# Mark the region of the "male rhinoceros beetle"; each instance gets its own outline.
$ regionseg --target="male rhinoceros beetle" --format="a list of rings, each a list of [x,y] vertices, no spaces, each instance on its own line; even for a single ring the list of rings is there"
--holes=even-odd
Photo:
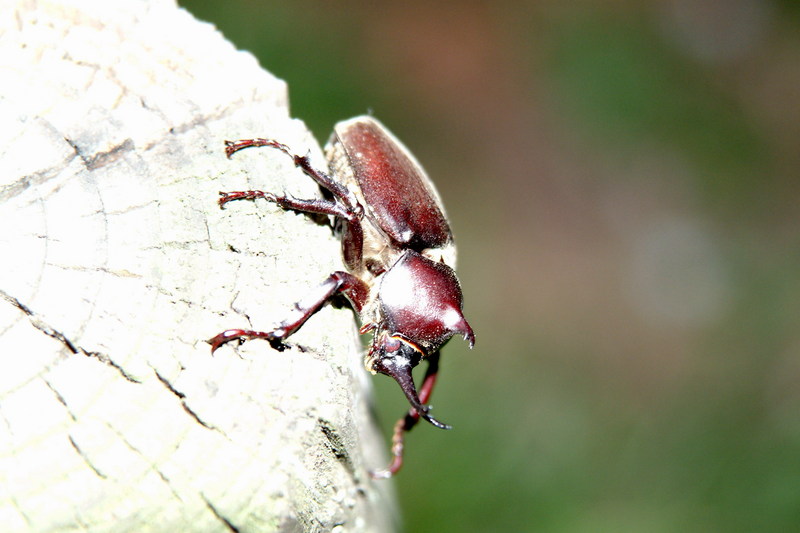
[[[269,139],[252,139],[226,143],[226,156],[248,147],[273,147],[292,157],[295,165],[330,194],[328,199],[302,199],[256,190],[221,193],[218,201],[221,207],[234,200],[263,198],[285,209],[334,217],[335,230],[341,235],[344,261],[348,272],[338,271],[331,274],[316,292],[295,305],[290,315],[273,330],[267,332],[237,329],[227,330],[209,340],[213,351],[231,340],[261,338],[267,340],[277,349],[314,314],[337,295],[345,296],[362,322],[361,333],[373,332],[372,344],[365,358],[366,369],[372,373],[383,373],[397,380],[412,408],[395,426],[392,449],[393,460],[386,470],[372,474],[376,477],[389,477],[401,468],[404,434],[415,426],[420,416],[438,428],[450,428],[431,416],[427,405],[437,376],[440,347],[453,335],[460,334],[474,346],[474,333],[462,314],[462,292],[454,270],[455,250],[452,234],[440,199],[433,185],[410,152],[373,117],[361,116],[337,124],[326,151],[330,174],[312,167],[308,157],[295,155],[285,144]],[[418,394],[410,371],[423,360],[428,361],[428,368]]]

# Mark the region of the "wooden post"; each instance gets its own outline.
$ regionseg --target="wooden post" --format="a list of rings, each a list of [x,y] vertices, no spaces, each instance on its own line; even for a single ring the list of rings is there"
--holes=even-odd
[[[222,211],[216,203],[219,191],[258,188],[306,197],[320,195],[318,188],[276,150],[250,149],[225,159],[223,140],[257,136],[277,138],[324,166],[321,150],[302,123],[289,118],[285,83],[261,69],[252,54],[238,51],[215,30],[167,0],[20,2],[0,18],[0,526],[3,531],[392,531],[398,516],[391,483],[371,481],[367,470],[385,466],[388,451],[369,414],[370,381],[364,370],[352,312],[325,308],[291,339],[295,347],[280,354],[261,341],[222,347],[213,358],[204,340],[229,327],[270,328],[296,300],[342,266],[339,245],[330,228],[263,202],[233,202]]]

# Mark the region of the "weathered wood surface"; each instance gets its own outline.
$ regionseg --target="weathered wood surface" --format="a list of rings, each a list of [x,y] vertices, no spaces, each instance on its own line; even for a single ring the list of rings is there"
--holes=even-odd
[[[352,312],[325,308],[291,340],[307,349],[277,353],[262,341],[221,348],[213,358],[204,339],[231,327],[269,328],[297,298],[342,266],[338,244],[328,228],[265,203],[235,202],[222,211],[216,205],[217,191],[256,188],[288,192],[301,197],[319,195],[318,188],[277,151],[248,149],[226,160],[222,141],[254,136],[276,137],[322,164],[321,151],[302,123],[289,118],[285,84],[261,69],[251,54],[238,51],[217,32],[167,0],[69,1],[23,2],[2,8],[0,20],[0,404],[0,523],[3,531],[388,531],[397,518],[390,484],[370,481],[367,470],[383,466],[388,457],[368,409],[369,381],[363,370]]]

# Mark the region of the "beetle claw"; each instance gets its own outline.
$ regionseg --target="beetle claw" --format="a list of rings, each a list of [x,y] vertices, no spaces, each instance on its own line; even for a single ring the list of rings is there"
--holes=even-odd
[[[232,330],[226,330],[210,339],[206,340],[205,342],[211,345],[211,350],[212,356],[219,347],[231,341],[237,339],[242,339],[243,330],[230,329]]]
[[[446,430],[452,429],[451,425],[441,422],[426,413],[427,414],[420,414],[421,417],[430,423],[435,427]],[[424,406],[429,412],[431,406],[427,405],[429,406]]]
[[[282,342],[286,335],[282,335],[275,331],[266,332],[249,330],[233,329],[224,331],[212,338],[204,341],[211,345],[212,356],[216,350],[226,343],[237,340],[242,344],[249,339],[256,339],[258,338],[267,340],[273,348],[278,351],[284,351],[288,346]]]

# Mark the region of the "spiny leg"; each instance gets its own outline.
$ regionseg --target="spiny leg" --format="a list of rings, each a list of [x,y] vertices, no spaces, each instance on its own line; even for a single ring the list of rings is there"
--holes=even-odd
[[[344,294],[358,312],[363,306],[368,290],[363,281],[348,273],[341,271],[336,271],[327,278],[317,290],[295,304],[289,316],[285,319],[274,329],[268,332],[240,329],[232,329],[224,331],[207,341],[211,346],[212,355],[221,345],[236,339],[240,340],[261,338],[267,340],[275,349],[282,349],[284,340],[295,332],[313,315],[317,312],[337,294]]]
[[[403,464],[404,442],[405,434],[412,429],[419,421],[420,415],[416,409],[412,408],[407,414],[396,422],[393,433],[391,450],[392,454],[392,460],[386,469],[371,472],[371,476],[375,479],[383,479],[390,478],[400,470]],[[437,378],[439,363],[439,353],[438,351],[428,357],[428,365],[422,385],[419,391],[419,397],[420,401],[423,405],[427,405]]]
[[[277,195],[273,193],[257,190],[249,190],[247,191],[219,192],[220,196],[218,200],[220,207],[224,207],[227,202],[238,200],[254,200],[260,198],[272,202],[285,209],[289,209],[301,212],[329,215],[340,217],[347,219],[349,214],[345,208],[340,204],[331,201],[320,199],[300,199],[289,196]]]
[[[363,208],[350,190],[346,187],[333,179],[327,174],[313,167],[308,156],[300,156],[293,153],[287,145],[271,139],[258,138],[235,141],[225,141],[227,158],[230,158],[236,151],[251,147],[272,147],[281,151],[293,159],[295,166],[301,168],[304,173],[315,181],[320,186],[330,191],[338,200],[342,202],[349,212],[360,219],[363,213]]]
[[[251,147],[270,147],[278,149],[293,159],[294,164],[319,185],[331,192],[336,200],[332,202],[325,200],[301,200],[262,191],[240,191],[229,193],[220,193],[219,203],[221,207],[231,200],[263,198],[276,203],[282,207],[299,211],[332,215],[345,220],[343,234],[343,255],[348,268],[355,268],[360,265],[363,258],[363,231],[361,225],[364,209],[355,196],[347,187],[333,179],[327,174],[313,167],[308,156],[301,156],[293,154],[287,145],[271,139],[258,138],[238,141],[226,141],[226,153],[229,158],[237,151]]]

